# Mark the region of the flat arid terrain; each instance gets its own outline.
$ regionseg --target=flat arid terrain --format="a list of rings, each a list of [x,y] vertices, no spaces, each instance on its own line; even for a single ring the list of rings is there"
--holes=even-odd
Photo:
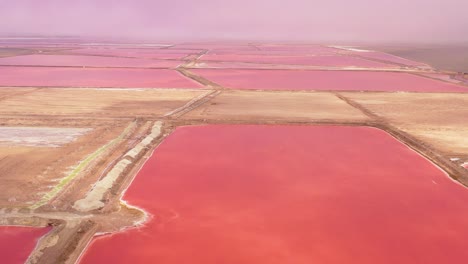
[[[468,258],[466,243],[468,231],[468,86],[466,58],[466,51],[461,48],[369,47],[309,44],[234,43],[130,43],[65,38],[0,39],[0,263],[162,263],[167,264],[194,263],[214,264],[247,263],[415,264],[465,263]]]

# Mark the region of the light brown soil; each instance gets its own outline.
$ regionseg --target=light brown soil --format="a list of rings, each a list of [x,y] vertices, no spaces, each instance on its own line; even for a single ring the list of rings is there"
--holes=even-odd
[[[253,120],[258,121],[266,120],[271,121],[279,121],[283,120],[301,122],[307,121],[322,120],[363,121],[369,119],[362,112],[354,108],[331,93],[309,92],[277,92],[255,91],[224,91],[207,103],[182,116],[182,119],[234,120],[238,120],[249,121]]]
[[[88,89],[80,88],[74,89],[46,88],[25,94],[16,96],[11,96],[0,101],[0,115],[34,115],[71,116],[76,117],[80,116],[105,117],[125,117],[148,116],[160,116],[170,111],[182,106],[193,98],[205,93],[207,91],[200,90],[152,89]],[[0,89],[0,99],[4,92],[14,88],[8,89]]]
[[[75,166],[85,157],[120,134],[124,127],[124,123],[115,122],[110,126],[103,126],[95,123],[92,130],[70,142],[57,147],[18,146],[16,142],[7,143],[4,140],[0,146],[0,180],[2,188],[0,194],[0,208],[5,207],[29,206],[38,200],[54,186],[57,185],[59,180],[67,175],[71,170]]]
[[[429,144],[443,152],[454,154],[468,153],[468,94],[418,93],[340,93],[353,100],[369,110],[376,115],[381,117],[402,130]]]
[[[0,57],[8,57],[12,56],[25,55],[34,53],[34,51],[28,49],[20,48],[1,48],[0,46]]]
[[[25,55],[36,54],[45,52],[56,53],[60,51],[67,50],[71,48],[63,47],[39,47],[35,48],[31,47],[26,48],[24,47],[0,47],[0,58],[3,57],[8,57]]]
[[[39,89],[37,88],[14,88],[8,89],[8,88],[6,89],[1,89],[0,92],[0,101],[10,97],[12,96],[19,95],[31,92]]]

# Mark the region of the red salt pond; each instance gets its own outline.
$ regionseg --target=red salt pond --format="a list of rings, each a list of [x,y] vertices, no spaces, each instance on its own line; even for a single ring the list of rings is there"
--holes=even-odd
[[[461,81],[451,77],[450,75],[441,73],[421,73],[421,75],[431,78],[440,80],[448,82],[457,83],[461,83]]]
[[[203,62],[215,61],[236,62],[264,63],[271,64],[300,65],[302,65],[332,67],[366,67],[385,68],[394,67],[396,66],[378,62],[372,61],[350,56],[341,56],[337,55],[323,56],[282,56],[254,55],[221,54],[208,54],[203,56],[199,59]]]
[[[234,53],[246,51],[255,51],[259,49],[252,45],[243,45],[229,44],[207,43],[185,43],[183,44],[178,44],[174,46],[169,48],[170,49],[185,49],[201,51],[214,51],[227,52]]]
[[[22,56],[0,58],[0,65],[38,66],[57,66],[80,67],[125,67],[129,68],[133,67],[146,68],[174,68],[183,63],[182,61],[168,60],[155,60],[132,58],[109,57],[97,56],[86,56],[64,55],[26,55]]]
[[[355,91],[403,91],[426,92],[468,92],[467,88],[453,84],[422,77],[406,73],[369,71],[315,71],[287,70],[239,70],[217,69],[194,69],[191,71],[228,88],[239,89],[289,90],[337,90],[346,91],[350,90]]]
[[[225,264],[254,263],[282,264],[286,263],[369,264],[414,264],[467,263],[466,239],[468,234],[468,190],[455,182],[430,162],[383,131],[367,127],[321,126],[283,126],[209,125],[178,128],[163,141],[143,167],[124,196],[128,203],[145,209],[153,216],[144,226],[122,233],[95,238],[82,258],[80,263],[221,263]]]
[[[0,85],[5,87],[12,86],[60,87],[104,87],[127,88],[201,88],[201,85],[185,77],[176,71],[163,69],[150,69],[96,68],[70,68],[48,67],[18,67],[0,66]]]
[[[310,66],[299,65],[285,64],[269,64],[263,63],[241,62],[233,62],[211,61],[197,61],[194,65],[190,66],[194,69],[240,69],[244,70],[245,69],[262,70],[266,69],[270,70],[274,69],[279,70],[287,70],[291,69],[302,70],[305,68],[309,68]],[[317,67],[312,67],[313,70]]]
[[[50,231],[50,228],[21,227],[15,226],[0,226],[0,259],[1,263],[15,264],[16,263],[25,263],[25,262],[35,247],[39,239],[49,231]]]
[[[269,44],[266,44],[262,45],[256,45],[256,47],[263,51],[284,52],[293,52],[305,54],[328,55],[336,54],[341,50],[336,48],[318,45],[279,45]]]
[[[84,49],[65,51],[74,54],[90,55],[105,56],[128,57],[140,58],[157,59],[172,59],[179,60],[189,55],[198,53],[197,51],[189,50],[182,50],[160,49],[147,49],[143,48],[137,49],[129,49],[131,48],[123,49],[101,48],[88,48]]]
[[[233,54],[242,55],[254,55],[261,56],[259,55],[272,56],[317,56],[336,55],[334,54],[327,54],[303,53],[295,51],[275,51],[253,50],[211,50],[206,54],[221,55],[235,55]]]
[[[337,55],[340,50],[335,48],[327,47],[316,45],[249,45],[251,46],[233,45],[229,46],[229,45],[214,45],[210,46],[195,46],[199,48],[204,48],[209,50],[208,54],[224,54],[267,55],[275,55],[279,56],[283,55],[288,56],[300,56],[315,55],[319,56],[328,55]]]
[[[428,65],[423,63],[410,60],[382,52],[378,52],[371,51],[367,52],[361,52],[353,53],[353,54],[368,58],[377,59],[379,60],[391,62],[408,66],[422,66],[429,67]]]

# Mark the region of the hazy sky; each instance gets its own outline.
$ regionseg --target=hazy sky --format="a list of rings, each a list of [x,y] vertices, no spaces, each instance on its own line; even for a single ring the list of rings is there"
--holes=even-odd
[[[337,42],[341,41],[375,42],[468,42],[468,0],[283,0],[152,0],[0,0],[0,35],[14,34],[69,35],[119,37],[154,40],[214,40],[231,39],[248,40]]]

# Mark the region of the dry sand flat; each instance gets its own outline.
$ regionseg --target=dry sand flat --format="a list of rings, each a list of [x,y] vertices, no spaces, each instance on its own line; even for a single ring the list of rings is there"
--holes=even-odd
[[[100,126],[95,123],[95,127],[90,131],[83,135],[79,136],[67,143],[63,142],[61,146],[50,147],[40,146],[31,146],[31,143],[24,146],[18,145],[17,140],[12,140],[11,144],[3,140],[0,146],[0,208],[5,207],[30,206],[36,202],[58,184],[60,180],[70,174],[79,163],[92,153],[119,135],[124,128],[123,124],[114,123],[112,126]],[[66,133],[66,129],[60,128],[56,128],[63,133]]]
[[[269,92],[247,91],[223,91],[222,93],[209,102],[183,116],[183,118],[190,119],[235,120],[257,121],[270,120],[276,120],[296,122],[304,121],[323,120],[360,121],[367,120],[367,117],[358,110],[352,107],[331,93],[299,92]]]
[[[468,155],[468,128],[464,125],[438,126],[434,126],[414,125],[416,126],[401,127],[402,130],[414,135],[420,139],[424,142],[428,142],[442,151],[449,154],[453,154],[450,156]]]
[[[403,130],[432,145],[442,151],[449,153],[463,153],[468,154],[468,94],[418,93],[340,93],[357,102],[377,115],[382,117]]]
[[[42,127],[6,127],[0,126],[0,145],[12,146],[53,147],[57,147],[71,142],[75,140],[79,137],[91,131],[91,128],[64,128]]]
[[[16,88],[12,89],[0,89],[0,101],[6,98],[11,96],[18,95],[26,93],[31,92],[38,89],[39,88]]]
[[[28,49],[22,48],[4,47],[0,47],[0,58],[4,57],[8,57],[15,56],[24,55],[33,53],[33,51]]]
[[[160,116],[166,113],[182,106],[192,99],[208,91],[200,90],[148,89],[73,89],[47,88],[23,95],[13,96],[0,101],[0,115],[25,115],[29,114],[36,115],[86,115],[93,114],[93,116],[125,116],[129,117],[140,116]],[[17,88],[0,89],[0,99],[4,92],[9,92]]]

